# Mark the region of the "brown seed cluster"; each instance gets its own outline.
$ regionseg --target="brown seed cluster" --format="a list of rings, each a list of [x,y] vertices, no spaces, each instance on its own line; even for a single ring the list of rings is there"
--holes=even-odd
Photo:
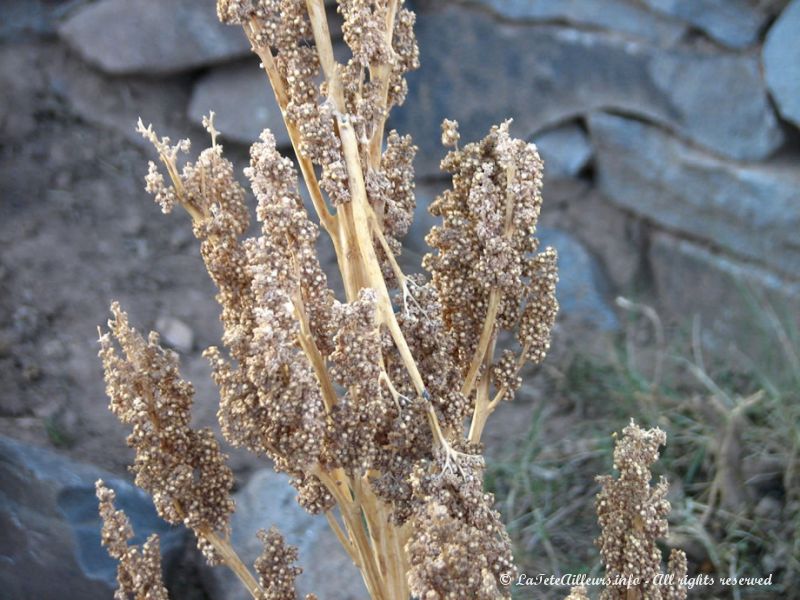
[[[348,390],[334,408],[328,438],[330,450],[329,464],[344,467],[348,473],[363,474],[376,467],[380,447],[375,442],[379,432],[384,434],[391,421],[391,403],[388,392],[382,392],[380,383],[381,363],[381,343],[375,317],[375,295],[373,290],[363,290],[357,301],[338,307],[339,329],[335,336],[335,349],[330,358],[332,362],[331,375],[338,384]]]
[[[557,255],[554,249],[546,248],[527,263],[528,289],[528,295],[520,316],[517,332],[517,340],[527,351],[527,356],[533,364],[538,364],[545,358],[550,346],[551,333],[559,308],[556,298],[556,285],[558,281],[557,268]]]
[[[392,254],[397,257],[401,252],[401,240],[409,230],[416,205],[413,161],[417,148],[413,144],[410,136],[401,136],[393,129],[387,137],[386,148],[383,153],[381,163],[382,169],[378,171],[369,170],[366,177],[367,195],[371,206],[381,224],[383,235]],[[397,285],[396,275],[383,248],[376,242],[384,277],[390,285]]]
[[[458,124],[455,120],[445,119],[442,124],[441,129],[442,134],[441,137],[441,142],[443,146],[456,148],[460,139],[460,135],[458,129]]]
[[[168,144],[150,135],[172,180],[173,194],[193,217],[195,234],[201,241],[201,253],[213,282],[217,285],[224,329],[223,340],[228,356],[215,346],[206,350],[221,397],[219,415],[224,436],[232,443],[269,455],[280,469],[291,473],[306,498],[306,505],[318,510],[330,502],[330,495],[322,493],[314,479],[305,475],[318,458],[325,428],[324,408],[319,385],[307,356],[298,345],[298,337],[304,336],[323,353],[332,351],[334,324],[332,314],[334,298],[316,257],[315,244],[318,230],[305,213],[292,162],[277,153],[274,138],[268,131],[251,149],[251,165],[245,171],[258,202],[257,213],[264,235],[242,240],[248,221],[243,189],[234,179],[232,165],[222,157],[213,123],[209,123],[213,145],[194,163],[189,163],[178,171],[174,153],[164,154]]]
[[[432,502],[409,545],[409,557],[411,564],[409,579],[411,591],[420,598],[451,600],[470,598],[478,600],[495,600],[501,596],[490,568],[482,554],[472,554],[481,548],[478,539],[480,531],[451,516],[445,507]]]
[[[585,586],[576,586],[571,589],[569,595],[564,600],[590,600],[587,590]]]
[[[296,600],[295,580],[302,573],[302,569],[292,564],[297,560],[298,552],[296,548],[286,545],[283,537],[276,528],[272,527],[269,531],[261,530],[256,535],[263,545],[262,554],[256,559],[254,566],[259,578],[263,593],[263,597],[256,600]],[[305,600],[313,600],[313,596],[307,596]]]
[[[462,598],[495,599],[510,596],[509,588],[501,584],[502,578],[515,576],[510,540],[498,513],[492,508],[494,497],[483,491],[482,460],[474,458],[470,463],[461,465],[461,472],[442,474],[435,470],[418,468],[412,478],[418,504],[412,522],[412,533],[407,548],[411,565],[409,580],[412,593],[421,598],[458,599]]]
[[[390,49],[386,42],[385,25],[389,2],[374,2],[370,0],[346,0],[338,4],[338,11],[342,14],[344,21],[342,30],[344,39],[351,51],[353,60],[357,65],[366,68],[375,63],[384,63],[388,61]]]
[[[351,59],[344,65],[342,84],[345,90],[347,102],[347,111],[359,125],[356,130],[367,138],[372,137],[392,107],[403,103],[407,92],[406,73],[419,67],[419,52],[413,32],[415,17],[414,12],[398,7],[402,3],[383,0],[340,0],[337,7],[343,18],[342,30],[345,42],[351,51]],[[387,31],[386,23],[394,21],[392,31]],[[367,70],[378,77],[365,77]]]
[[[409,278],[405,289],[398,293],[395,301],[402,309],[397,317],[425,380],[435,408],[445,428],[452,431],[460,431],[472,410],[472,402],[460,390],[463,376],[454,361],[455,349],[455,340],[453,334],[444,321],[443,310],[438,291],[430,282],[426,282],[422,276],[414,276]],[[401,374],[397,373],[393,378],[402,381]]]
[[[450,152],[442,162],[442,168],[452,174],[452,186],[436,199],[430,208],[434,215],[442,217],[443,223],[431,230],[426,240],[437,252],[426,255],[424,265],[430,271],[442,305],[445,323],[455,336],[454,360],[464,373],[470,368],[484,330],[488,310],[496,310],[495,327],[511,331],[519,324],[517,335],[521,346],[520,363],[527,358],[539,363],[549,345],[549,335],[558,307],[555,297],[556,271],[555,251],[549,248],[538,254],[538,241],[534,236],[541,205],[542,163],[534,145],[510,137],[508,122],[494,128],[484,140]],[[504,368],[496,371],[498,388],[508,382],[505,394],[510,395],[515,386],[513,369]],[[454,146],[458,139],[457,123],[446,120],[443,126],[443,143]]]
[[[230,515],[234,508],[230,494],[234,477],[210,429],[195,430],[190,427],[190,412],[194,391],[192,385],[180,378],[178,360],[174,353],[160,348],[158,335],[152,331],[147,341],[129,325],[127,316],[115,302],[111,307],[113,318],[108,323],[110,331],[100,336],[100,355],[105,370],[106,391],[110,399],[110,409],[122,422],[133,426],[127,442],[137,452],[132,469],[137,485],[152,495],[158,514],[172,524],[182,523],[197,534],[199,544],[213,561],[213,553],[206,543],[208,532],[227,531]],[[113,340],[117,342],[122,352],[118,352]]]
[[[632,591],[650,600],[685,600],[687,591],[680,581],[686,574],[686,557],[682,551],[672,550],[667,572],[672,576],[672,582],[661,584],[654,578],[661,573],[662,556],[655,540],[666,537],[668,529],[666,517],[671,505],[666,499],[669,484],[663,477],[654,489],[650,487],[651,474],[650,467],[658,459],[660,446],[666,443],[666,434],[659,428],[644,430],[632,422],[623,431],[623,437],[616,442],[614,453],[614,468],[620,473],[618,478],[606,475],[597,478],[602,488],[596,499],[596,507],[601,534],[596,541],[605,564],[607,578],[613,583],[603,590],[601,598],[605,600],[625,600]],[[614,581],[629,581],[637,577],[642,584],[633,591],[622,585],[613,585]]]
[[[141,547],[131,546],[127,542],[135,536],[130,523],[124,512],[115,508],[115,494],[112,489],[107,488],[102,480],[97,480],[96,485],[96,494],[99,501],[99,513],[102,521],[101,540],[110,555],[118,560],[117,577],[118,587],[114,594],[114,600],[168,600],[168,593],[162,581],[161,562],[159,546],[159,537],[155,534],[151,535]]]

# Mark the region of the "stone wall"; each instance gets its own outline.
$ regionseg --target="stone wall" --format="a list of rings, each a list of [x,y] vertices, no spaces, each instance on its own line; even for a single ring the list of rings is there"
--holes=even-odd
[[[709,325],[738,318],[747,289],[791,307],[800,281],[800,162],[800,0],[477,0],[465,1],[415,1],[422,68],[411,76],[408,102],[392,116],[392,126],[412,134],[420,149],[417,162],[421,224],[412,230],[411,248],[424,252],[425,205],[444,184],[439,174],[439,124],[444,117],[460,120],[463,140],[480,139],[492,124],[513,117],[515,135],[536,141],[547,164],[544,234],[563,254],[565,318],[613,329],[618,325],[609,300],[616,294],[650,291],[665,315],[705,314]],[[173,136],[196,129],[202,114],[213,108],[228,145],[246,145],[268,126],[287,144],[277,107],[240,32],[217,24],[212,0],[63,0],[59,2],[11,0],[0,6],[1,36],[6,40],[55,37],[56,72],[50,74],[77,117],[134,138],[130,124],[138,114]],[[25,114],[0,114],[6,129],[25,128]],[[14,89],[0,92],[13,100]]]
[[[800,146],[798,138],[800,99],[800,3],[738,0],[478,0],[462,3],[427,2],[418,25],[423,67],[412,76],[410,99],[394,120],[395,126],[413,133],[422,151],[417,169],[433,177],[442,152],[431,132],[444,117],[455,118],[462,124],[462,139],[480,138],[491,124],[513,116],[515,133],[536,141],[545,159],[547,173],[545,223],[555,221],[593,251],[608,284],[603,288],[622,294],[649,289],[663,313],[687,322],[697,312],[708,328],[727,333],[751,309],[751,298],[795,311],[800,267]],[[569,180],[580,180],[586,187],[564,186]]]

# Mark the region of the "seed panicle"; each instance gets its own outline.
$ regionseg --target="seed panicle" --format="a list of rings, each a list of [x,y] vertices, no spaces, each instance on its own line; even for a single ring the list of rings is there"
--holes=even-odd
[[[413,16],[400,0],[338,0],[348,55],[340,63],[334,55],[324,0],[217,0],[219,20],[243,28],[283,114],[296,162],[278,152],[274,134],[266,129],[250,148],[250,161],[243,174],[255,199],[259,233],[250,236],[248,194],[222,148],[212,112],[202,121],[212,143],[192,161],[188,139],[173,143],[139,120],[138,131],[152,144],[162,166],[150,162],[144,186],[165,213],[179,206],[189,214],[204,264],[217,290],[223,333],[220,345],[205,349],[219,394],[218,416],[224,441],[270,459],[298,490],[298,502],[311,514],[323,513],[362,575],[370,596],[381,600],[509,597],[504,577],[514,572],[511,544],[491,495],[485,492],[481,434],[489,415],[520,388],[522,367],[544,360],[557,313],[557,255],[553,248],[540,249],[535,233],[542,203],[543,165],[535,145],[512,137],[510,120],[493,127],[484,139],[461,146],[457,121],[444,120],[440,141],[449,150],[441,165],[452,183],[428,208],[441,221],[426,238],[432,250],[423,258],[423,274],[406,275],[397,262],[416,207],[413,139],[396,131],[385,132],[388,113],[407,96],[406,74],[420,65]],[[160,347],[157,333],[142,339],[116,302],[100,346],[111,410],[133,429],[127,441],[137,452],[133,468],[137,484],[151,494],[163,519],[192,528],[208,561],[229,567],[256,600],[296,599],[297,553],[275,528],[257,533],[265,549],[251,571],[230,545],[233,475],[212,432],[189,427],[193,387],[179,376],[177,355]],[[157,543],[144,544],[138,564],[126,559],[130,525],[112,506],[113,492],[102,491],[101,508],[108,532],[103,541],[125,569],[137,567],[156,590]],[[316,250],[320,234],[330,237],[345,290],[337,299]],[[648,501],[645,540],[664,532],[662,489]],[[606,501],[621,505],[646,493],[640,478],[620,492],[606,479]],[[609,528],[603,551],[610,568],[623,570],[613,531]],[[628,453],[651,451],[658,436],[632,432]],[[301,191],[301,178],[316,214],[309,216]],[[120,590],[133,590],[123,576]]]

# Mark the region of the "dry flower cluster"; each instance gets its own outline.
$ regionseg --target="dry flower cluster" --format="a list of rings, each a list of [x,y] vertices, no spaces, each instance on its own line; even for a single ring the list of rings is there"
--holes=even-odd
[[[683,551],[675,549],[671,551],[666,575],[662,573],[662,556],[655,540],[667,537],[668,526],[666,518],[670,510],[670,504],[666,499],[669,483],[662,477],[654,489],[649,485],[652,478],[650,467],[658,459],[660,446],[666,443],[666,434],[659,428],[644,430],[632,423],[623,430],[623,438],[617,441],[614,452],[614,468],[620,475],[616,479],[608,475],[597,477],[602,488],[595,501],[601,536],[596,541],[605,565],[607,578],[612,581],[624,581],[641,580],[637,587],[612,585],[605,587],[600,600],[628,600],[639,598],[650,600],[685,600],[687,593],[685,585],[681,583],[687,574],[687,559]]]
[[[453,183],[429,209],[443,220],[426,238],[434,251],[423,259],[429,277],[404,275],[396,260],[415,207],[412,139],[384,129],[389,111],[406,96],[405,74],[418,66],[418,51],[413,33],[414,14],[402,7],[402,0],[338,0],[349,57],[345,64],[335,61],[324,0],[218,0],[220,20],[241,26],[260,60],[280,106],[317,222],[308,217],[293,160],[280,155],[269,130],[252,146],[246,176],[257,202],[258,237],[244,238],[250,222],[245,190],[236,180],[233,165],[223,157],[211,114],[204,122],[212,141],[193,163],[180,158],[190,150],[187,139],[173,143],[139,122],[139,132],[153,143],[163,168],[151,162],[145,186],[166,213],[180,205],[190,216],[205,265],[217,288],[224,332],[221,346],[206,349],[220,396],[218,418],[226,441],[272,459],[276,469],[290,475],[304,509],[324,516],[361,573],[370,596],[380,600],[494,598],[510,595],[500,578],[514,571],[509,538],[489,494],[484,492],[480,439],[488,416],[520,387],[522,366],[544,359],[557,310],[555,251],[539,248],[534,234],[541,205],[542,164],[534,145],[510,137],[509,121],[493,128],[483,140],[460,147],[456,122],[444,121],[441,141],[451,149],[442,163]],[[233,476],[211,432],[189,427],[193,387],[179,377],[177,356],[159,347],[156,333],[145,340],[129,326],[126,315],[115,303],[108,333],[101,333],[101,352],[112,411],[134,430],[127,441],[136,451],[135,482],[150,493],[162,518],[192,528],[209,563],[228,565],[256,599],[295,599],[296,553],[276,530],[258,533],[265,550],[250,572],[229,543]],[[163,598],[154,539],[139,550],[126,547],[131,527],[113,507],[113,493],[99,485],[105,544],[120,563],[120,597]],[[642,568],[656,569],[651,537],[663,533],[663,501],[647,493],[647,480],[628,477],[652,457],[654,438],[645,436],[618,457],[625,484],[605,482],[604,501],[615,511],[643,510]],[[332,239],[347,298],[335,299],[314,249],[320,228]],[[603,552],[610,569],[626,570],[631,550],[612,526],[617,513],[600,511],[610,519],[604,525]],[[504,331],[513,341],[500,351],[497,340]]]

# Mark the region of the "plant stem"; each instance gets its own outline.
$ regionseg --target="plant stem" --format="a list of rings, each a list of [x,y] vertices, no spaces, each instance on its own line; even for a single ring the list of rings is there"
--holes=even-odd
[[[263,591],[254,577],[235,551],[229,541],[212,532],[203,532],[202,535],[210,542],[225,564],[240,580],[254,599],[260,599],[263,595]]]
[[[494,411],[508,391],[507,385],[502,385],[496,392],[491,401],[488,401],[488,381],[487,379],[486,394],[484,397],[479,391],[476,401],[475,409],[470,427],[469,436],[470,442],[475,443],[480,442],[483,430],[489,417]],[[525,344],[517,360],[515,372],[514,375],[518,374],[525,362],[531,344]]]
[[[384,114],[380,116],[371,137],[369,144],[369,165],[371,169],[376,170],[380,169],[382,144],[386,120],[388,113],[388,95],[391,72],[388,64],[377,64],[370,66],[371,77],[379,82],[380,95],[384,109]],[[394,51],[392,45],[394,29],[394,23],[398,7],[398,0],[389,0],[386,9],[386,37],[385,41],[387,52],[393,55]]]
[[[490,407],[489,396],[490,378],[491,380],[490,368],[493,358],[496,337],[493,336],[483,360],[484,370],[477,388],[476,400],[468,438],[471,442],[476,443],[479,441],[488,418],[491,413]]]
[[[319,467],[313,472],[328,489],[337,501],[344,523],[359,559],[357,564],[372,598],[380,600],[390,600],[384,591],[382,578],[374,557],[369,539],[364,527],[360,505],[354,503],[353,499],[346,497],[338,482],[329,474]]]
[[[323,197],[311,160],[300,152],[300,135],[299,131],[292,121],[287,118],[286,112],[289,102],[283,81],[277,69],[270,49],[257,46],[255,39],[258,25],[254,22],[250,22],[244,29],[254,51],[261,60],[264,69],[267,75],[281,111],[292,146],[300,166],[302,175],[321,224],[325,230],[331,233],[334,229],[335,217],[328,208]]]
[[[469,396],[473,390],[477,375],[494,333],[494,328],[499,307],[500,295],[498,288],[494,287],[490,290],[488,306],[486,315],[480,337],[462,387],[461,391],[465,396]]]

